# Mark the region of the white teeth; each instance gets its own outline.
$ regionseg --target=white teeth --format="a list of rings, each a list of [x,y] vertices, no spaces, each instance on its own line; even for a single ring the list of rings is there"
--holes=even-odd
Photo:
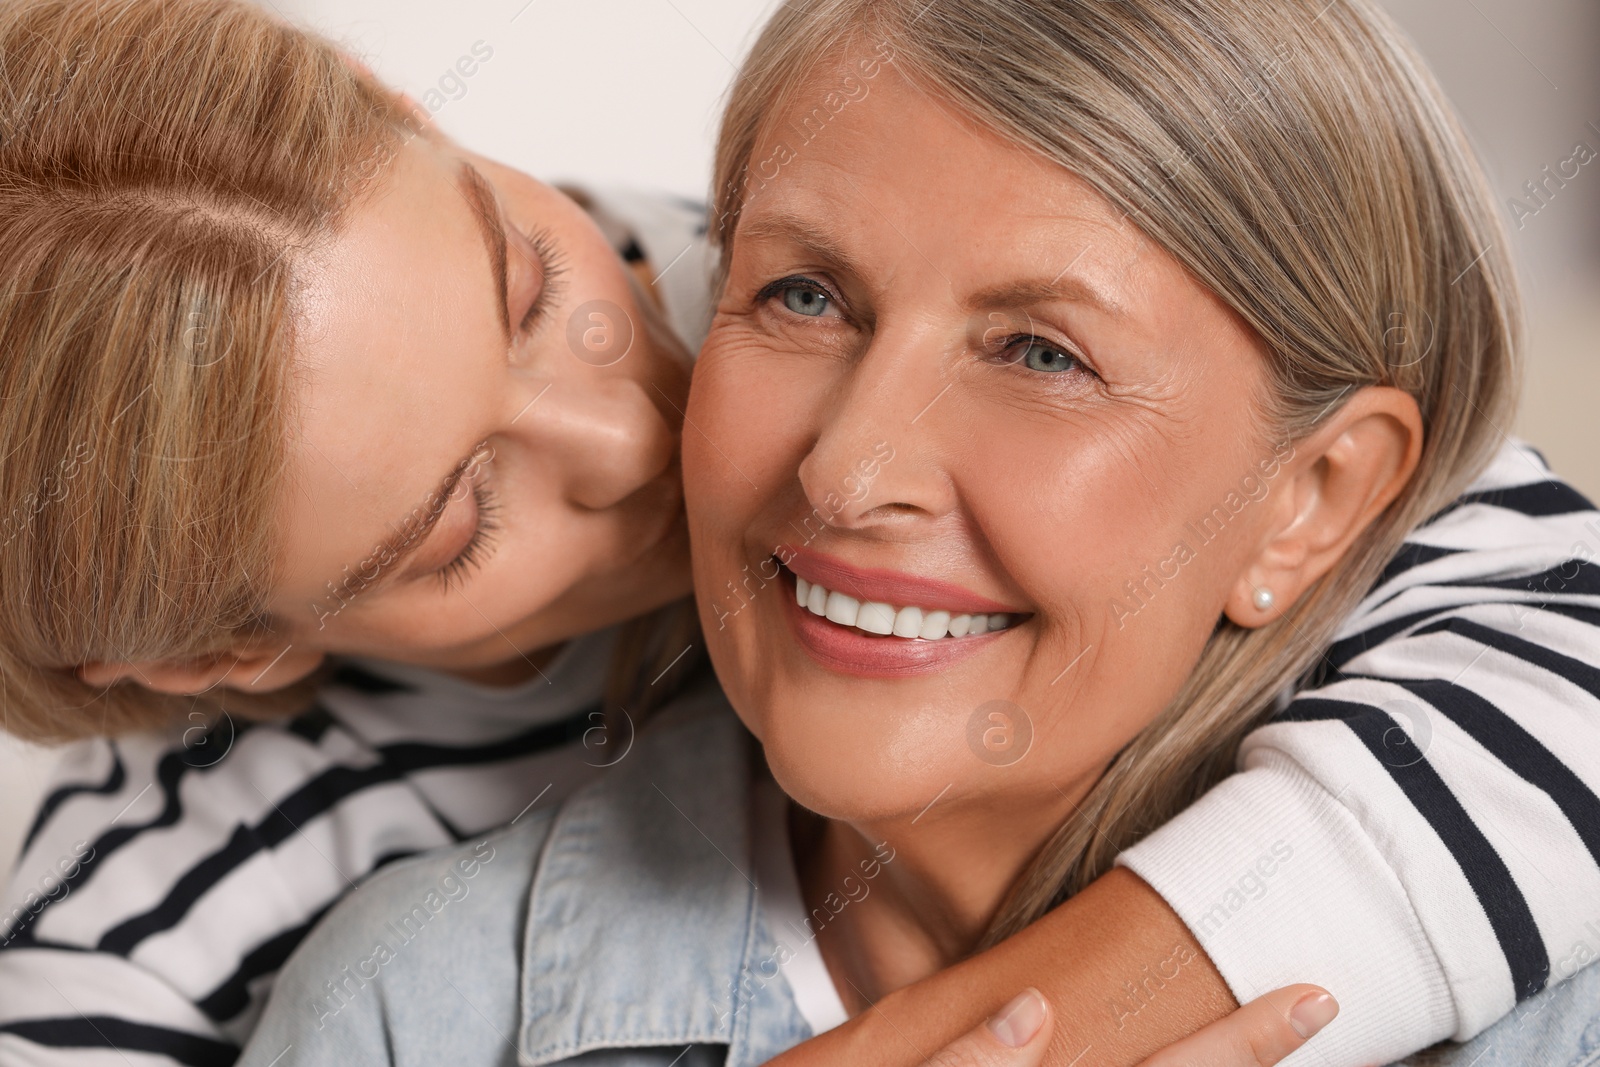
[[[986,614],[960,614],[911,606],[899,608],[884,602],[864,602],[796,576],[796,601],[804,609],[841,626],[854,627],[871,634],[911,639],[934,640],[950,637],[974,636],[1008,629],[1016,622],[1016,616],[1004,613]]]
[[[897,612],[891,605],[880,602],[868,602],[861,605],[855,621],[857,627],[867,632],[882,635],[890,635],[893,631]]]
[[[923,613],[921,609],[916,607],[904,607],[896,614],[892,631],[895,636],[903,638],[915,638],[919,636],[923,623]]]
[[[855,626],[860,610],[860,601],[839,592],[828,592],[825,613],[827,620],[843,626]]]

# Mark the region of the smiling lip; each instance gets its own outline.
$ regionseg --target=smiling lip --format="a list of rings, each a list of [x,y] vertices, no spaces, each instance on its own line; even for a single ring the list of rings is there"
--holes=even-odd
[[[809,550],[781,544],[773,553],[794,574],[812,583],[845,593],[861,601],[875,601],[898,605],[915,604],[949,611],[953,614],[999,613],[1021,615],[1023,610],[975,594],[954,584],[895,571],[856,567]]]
[[[940,672],[982,650],[1011,630],[961,638],[929,641],[867,635],[858,630],[837,625],[798,606],[792,594],[786,597],[784,610],[799,645],[820,665],[835,672],[867,678],[900,678]]]
[[[1017,614],[1014,609],[951,584],[890,571],[857,568],[812,552],[781,546],[776,555],[790,560],[784,580],[789,595],[784,597],[784,612],[798,643],[821,667],[840,673],[867,678],[904,678],[940,672],[982,651],[1011,630],[931,640],[867,634],[856,628],[840,625],[799,606],[793,593],[796,575],[867,600],[935,605],[950,612]]]

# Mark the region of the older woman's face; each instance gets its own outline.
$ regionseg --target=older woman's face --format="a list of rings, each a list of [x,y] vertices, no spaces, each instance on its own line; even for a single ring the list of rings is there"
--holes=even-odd
[[[749,198],[732,246],[731,277],[692,385],[685,462],[696,584],[712,653],[732,701],[762,742],[781,784],[804,805],[851,820],[915,817],[925,806],[1035,798],[1005,811],[1053,826],[1116,752],[1176,694],[1263,540],[1263,504],[1281,460],[1260,416],[1267,369],[1257,341],[1234,315],[1082,181],[968,122],[908,85],[886,64],[861,98],[819,123],[804,121],[841,73],[819,76],[790,114],[775,116],[752,162]]]

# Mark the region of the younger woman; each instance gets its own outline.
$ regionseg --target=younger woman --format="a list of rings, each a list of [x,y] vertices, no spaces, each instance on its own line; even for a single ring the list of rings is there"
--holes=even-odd
[[[695,660],[690,621],[649,618],[689,589],[677,452],[688,360],[629,263],[668,262],[694,241],[702,218],[664,204],[627,214],[601,197],[590,214],[558,190],[450,146],[334,48],[241,2],[18,3],[0,10],[6,126],[0,145],[0,377],[5,535],[0,580],[9,602],[0,652],[6,730],[37,740],[88,738],[65,751],[0,914],[0,1062],[79,1062],[137,1054],[184,1063],[231,1062],[254,1022],[275,970],[328,905],[385,862],[509,822],[536,803],[549,804],[626,750],[631,727]],[[416,174],[438,183],[441,199],[405,197]],[[667,312],[688,329],[705,317],[692,303]]]

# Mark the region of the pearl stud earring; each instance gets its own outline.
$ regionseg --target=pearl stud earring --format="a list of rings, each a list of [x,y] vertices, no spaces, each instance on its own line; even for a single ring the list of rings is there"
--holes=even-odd
[[[1255,607],[1259,610],[1264,612],[1270,610],[1276,601],[1271,589],[1259,588],[1255,590],[1253,601]]]

